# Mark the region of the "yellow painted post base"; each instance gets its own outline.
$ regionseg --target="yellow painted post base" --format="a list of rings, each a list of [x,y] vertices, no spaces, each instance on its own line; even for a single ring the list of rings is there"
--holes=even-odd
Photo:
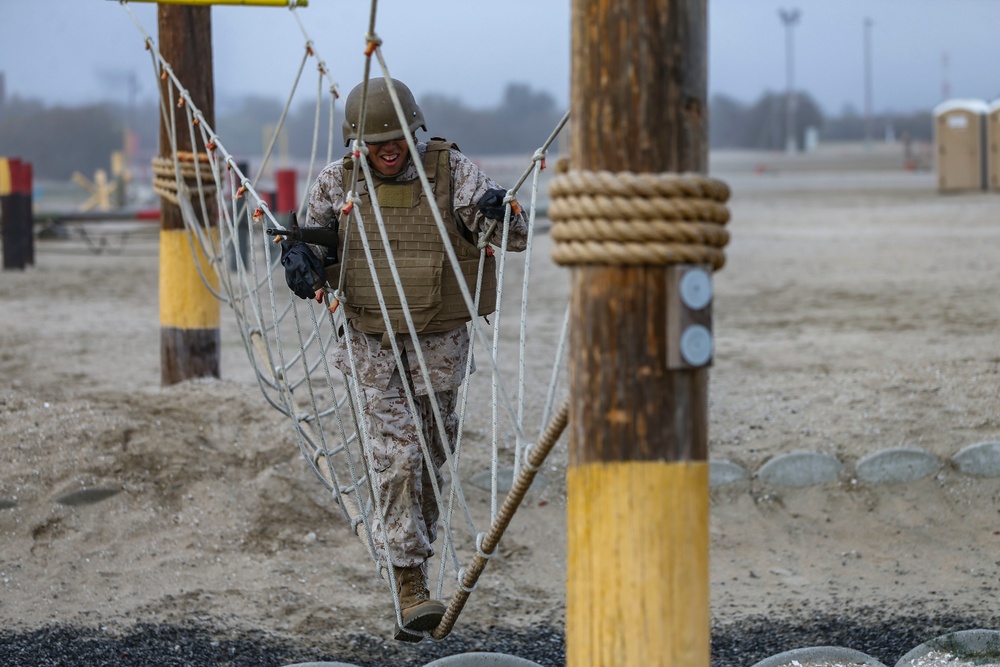
[[[709,520],[708,463],[704,461],[665,462],[659,461],[588,463],[568,470],[568,566],[566,634],[568,666],[709,667],[710,661],[709,564]]]
[[[207,278],[213,289],[218,290],[219,283],[216,270],[203,252],[197,239],[189,240],[189,233],[184,229],[160,230],[160,272],[159,276],[160,326],[182,329],[218,329],[220,324],[220,302],[203,283],[202,274]],[[213,242],[217,244],[217,230],[213,229],[208,232],[212,237]]]
[[[188,232],[183,229],[162,229],[160,236],[160,273],[159,284],[161,339],[161,384],[165,386],[193,378],[220,376],[220,302],[205,284],[205,279],[217,292],[219,283],[217,272],[202,250],[196,239],[191,244]],[[217,245],[217,229],[207,230]]]

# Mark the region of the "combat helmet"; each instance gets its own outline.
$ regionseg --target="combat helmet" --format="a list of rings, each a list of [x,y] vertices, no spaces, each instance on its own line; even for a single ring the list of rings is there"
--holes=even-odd
[[[390,96],[386,80],[380,77],[368,79],[367,113],[365,117],[364,138],[365,142],[378,143],[402,138],[404,133]],[[358,124],[360,116],[363,87],[363,82],[354,87],[348,95],[345,106],[345,119],[343,123],[343,134],[346,147],[358,136]],[[391,79],[406,117],[410,119],[409,128],[412,133],[419,127],[427,131],[423,115],[412,93],[406,85],[397,79]]]

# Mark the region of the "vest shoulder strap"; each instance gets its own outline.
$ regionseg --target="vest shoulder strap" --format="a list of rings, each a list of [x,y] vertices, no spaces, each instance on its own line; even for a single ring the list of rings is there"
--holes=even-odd
[[[427,143],[427,150],[449,150],[451,149],[460,150],[457,144],[441,137],[431,137]]]
[[[424,159],[424,168],[428,175],[434,174],[432,181],[434,183],[435,201],[439,210],[448,220],[451,216],[452,206],[450,149],[459,150],[456,144],[439,137],[433,137],[428,141]],[[474,246],[476,242],[473,232],[457,220],[452,221],[463,238]]]

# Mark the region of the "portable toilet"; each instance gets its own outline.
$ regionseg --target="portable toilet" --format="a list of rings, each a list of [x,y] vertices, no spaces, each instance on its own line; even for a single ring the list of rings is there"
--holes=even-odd
[[[1000,192],[1000,99],[996,99],[988,105],[986,125],[987,149],[987,189]]]
[[[986,151],[985,126],[989,105],[981,100],[949,100],[938,105],[933,112],[935,123],[934,128],[937,164],[938,188],[940,192],[952,192],[982,190],[986,187]]]

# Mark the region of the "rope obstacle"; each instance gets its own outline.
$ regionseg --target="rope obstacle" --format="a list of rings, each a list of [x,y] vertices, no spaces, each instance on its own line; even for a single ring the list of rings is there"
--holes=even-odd
[[[151,56],[153,75],[165,83],[159,106],[173,146],[170,159],[153,159],[154,189],[165,200],[180,208],[199,275],[207,289],[231,310],[259,388],[268,403],[289,419],[302,457],[331,495],[372,559],[375,570],[389,582],[399,626],[403,626],[392,568],[376,554],[370,517],[381,510],[378,495],[371,492],[366,471],[373,463],[359,423],[362,389],[351,376],[334,372],[327,361],[343,324],[342,293],[323,289],[313,302],[297,300],[274,273],[281,270],[266,228],[293,233],[278,220],[257,188],[309,59],[315,57],[318,76],[315,119],[307,182],[312,182],[320,140],[325,96],[329,96],[325,165],[333,160],[334,117],[338,88],[298,15],[294,1],[288,5],[305,38],[304,53],[290,93],[255,177],[247,178],[125,1],[119,0],[136,25]],[[448,636],[516,510],[568,421],[569,401],[557,406],[570,317],[565,316],[533,445],[526,436],[526,375],[529,284],[540,174],[549,148],[568,121],[568,113],[533,155],[517,183],[507,192],[503,244],[497,252],[499,289],[492,338],[476,315],[478,296],[458,281],[473,320],[468,324],[474,340],[486,350],[491,382],[491,498],[488,528],[482,528],[467,504],[459,470],[471,376],[468,372],[461,391],[458,438],[446,461],[452,483],[446,492],[430,477],[440,512],[443,541],[435,587],[440,600],[446,579],[453,577],[455,590],[441,624],[427,635],[436,640]],[[717,270],[723,266],[729,190],[722,182],[697,175],[570,172],[557,176],[551,185],[552,259],[560,264],[703,264]],[[528,235],[520,303],[516,387],[500,370],[511,366],[500,356],[506,235],[514,198],[531,177]],[[386,81],[411,154],[418,153],[375,32],[376,2],[372,2],[365,48],[364,82],[369,81],[373,55]],[[500,504],[498,491],[501,454],[513,464],[513,487]],[[344,213],[362,231],[366,223],[355,205],[358,172],[355,168]],[[396,334],[417,336],[407,313],[407,332],[395,332],[389,319],[385,320],[398,369],[404,369]],[[439,210],[434,215],[454,271],[462,275]],[[179,151],[176,138],[185,131],[200,153]],[[436,200],[419,159],[415,162],[427,200]],[[246,257],[235,251],[244,224],[251,250]],[[434,392],[430,393],[432,412],[443,437],[444,422]],[[514,438],[514,448],[502,444],[500,414]],[[362,135],[351,147],[356,158],[368,152]],[[377,226],[385,233],[377,197],[371,192]],[[426,463],[433,465],[421,428],[417,429]],[[395,270],[393,288],[405,305],[405,293]],[[369,181],[372,176],[366,159],[355,159]],[[219,207],[217,221],[208,215],[210,201]],[[464,521],[470,537],[460,538],[457,524]],[[405,387],[412,414],[416,414],[411,388]],[[417,358],[425,380],[429,378],[425,360]],[[361,234],[369,260],[371,256],[366,234]],[[487,249],[481,247],[480,278]],[[386,302],[380,288],[379,301],[384,315]],[[305,214],[305,194],[296,213]],[[472,562],[463,567],[463,555],[470,553]]]

